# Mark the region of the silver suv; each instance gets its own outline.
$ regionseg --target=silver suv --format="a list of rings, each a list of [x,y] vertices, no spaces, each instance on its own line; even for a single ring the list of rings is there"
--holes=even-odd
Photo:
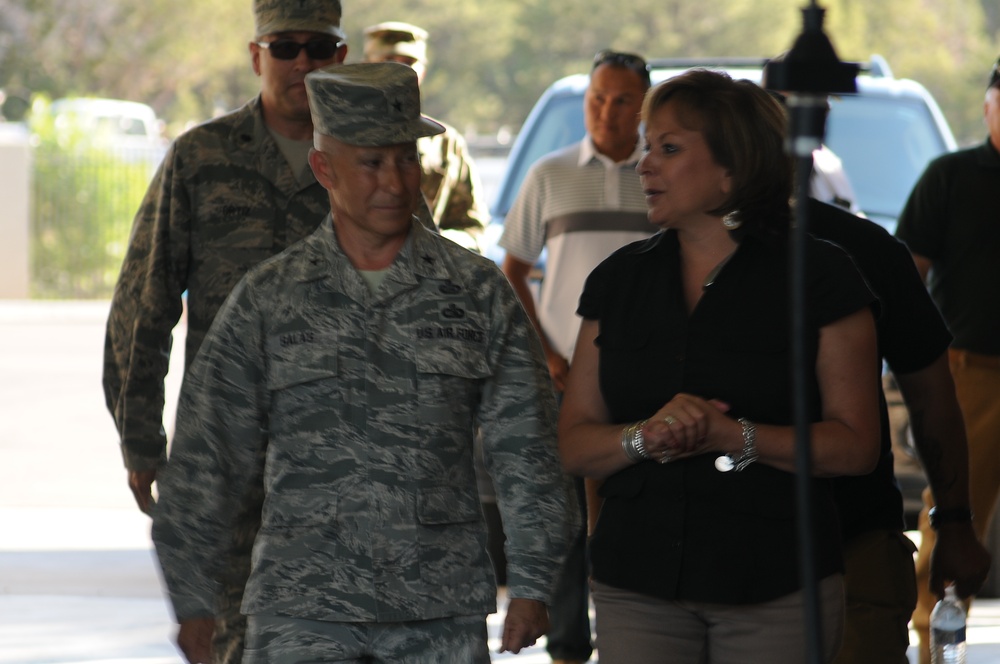
[[[892,232],[912,187],[930,160],[957,147],[953,134],[936,101],[924,87],[915,81],[895,78],[883,57],[875,55],[863,65],[857,80],[858,93],[831,97],[825,143],[840,157],[864,214]],[[486,255],[500,263],[504,252],[497,245],[504,220],[531,165],[543,155],[581,139],[585,133],[583,115],[583,95],[588,83],[588,74],[577,74],[557,80],[545,91],[528,116],[510,152],[506,169],[492,206],[492,219],[484,241]],[[890,374],[886,374],[886,394],[890,409],[897,480],[903,492],[907,526],[914,529],[926,481],[907,438],[907,414]],[[694,67],[721,69],[733,76],[759,82],[766,58],[722,58],[718,59],[661,59],[649,61],[653,84]]]

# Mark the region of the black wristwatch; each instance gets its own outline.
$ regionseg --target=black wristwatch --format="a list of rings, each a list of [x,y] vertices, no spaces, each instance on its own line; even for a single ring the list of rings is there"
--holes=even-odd
[[[942,525],[950,523],[971,523],[973,516],[971,509],[967,508],[939,508],[935,506],[930,509],[928,515],[931,528],[937,530]]]

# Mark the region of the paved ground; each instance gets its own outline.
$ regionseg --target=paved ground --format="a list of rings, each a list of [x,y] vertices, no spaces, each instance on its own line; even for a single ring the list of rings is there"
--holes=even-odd
[[[170,641],[174,623],[162,596],[148,536],[148,520],[135,509],[125,484],[113,426],[104,406],[100,388],[101,352],[107,303],[16,303],[0,301],[0,664],[179,664],[181,660]],[[969,664],[1000,663],[1000,599],[976,603],[969,622]],[[518,657],[498,656],[494,660],[538,664],[549,662],[540,644]],[[490,635],[497,636],[502,614],[490,616]]]

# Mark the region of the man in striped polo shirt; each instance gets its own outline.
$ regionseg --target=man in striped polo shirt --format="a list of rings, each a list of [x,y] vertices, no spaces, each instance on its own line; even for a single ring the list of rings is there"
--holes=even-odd
[[[605,257],[626,244],[649,237],[658,229],[647,221],[645,199],[634,167],[642,153],[638,134],[640,105],[650,85],[648,66],[640,56],[604,50],[595,56],[583,105],[587,135],[579,142],[541,158],[527,174],[515,203],[507,216],[499,244],[506,252],[502,267],[540,335],[556,391],[563,391],[580,323],[576,310],[586,277]],[[590,658],[593,648],[590,634],[586,549],[586,522],[580,524],[579,536],[557,582],[550,611],[552,627],[548,635],[548,651],[554,663],[584,662]],[[529,277],[544,248],[548,255],[537,305],[532,294]],[[583,480],[577,479],[583,505]]]

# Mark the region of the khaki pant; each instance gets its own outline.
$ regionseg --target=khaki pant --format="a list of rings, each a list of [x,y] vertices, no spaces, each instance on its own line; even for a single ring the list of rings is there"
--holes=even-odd
[[[835,660],[836,664],[908,664],[907,651],[909,643],[908,623],[915,606],[917,594],[913,558],[914,544],[899,530],[875,530],[854,538],[845,545],[845,589],[846,611],[844,638],[841,649]]]
[[[804,625],[803,595],[801,591],[764,603],[748,605],[728,605],[662,600],[594,582],[592,594],[596,610],[596,642],[601,664],[786,664],[805,663],[807,647]],[[836,574],[821,580],[818,586],[822,634],[822,662],[831,662],[840,646],[843,628],[844,604],[842,575]],[[732,572],[720,569],[721,575]]]
[[[1000,494],[1000,356],[985,356],[965,351],[949,350],[950,364],[965,424],[969,450],[969,466],[970,505],[974,515],[974,530],[982,540]],[[914,627],[920,638],[920,664],[930,664],[929,639],[929,615],[938,598],[929,591],[930,555],[936,541],[936,534],[929,526],[927,511],[935,503],[929,489],[924,492],[924,507],[921,513],[919,526],[922,536],[917,562],[918,603],[912,617]]]

